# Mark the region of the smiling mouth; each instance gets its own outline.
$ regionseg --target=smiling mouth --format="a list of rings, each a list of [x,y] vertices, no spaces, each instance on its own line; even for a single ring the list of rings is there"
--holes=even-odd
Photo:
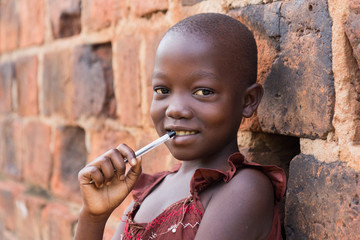
[[[180,130],[173,130],[176,132],[176,136],[181,136],[194,135],[198,133],[198,131],[194,131]],[[168,133],[170,131],[169,129]]]

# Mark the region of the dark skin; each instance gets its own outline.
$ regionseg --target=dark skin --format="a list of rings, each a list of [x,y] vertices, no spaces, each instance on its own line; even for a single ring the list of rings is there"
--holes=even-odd
[[[189,34],[171,32],[167,34],[160,44],[156,56],[153,78],[154,95],[151,110],[151,116],[158,134],[162,135],[171,130],[176,130],[177,136],[166,144],[173,156],[183,162],[179,172],[168,175],[144,201],[135,217],[135,222],[150,222],[165,209],[173,203],[189,196],[190,179],[197,168],[206,168],[229,170],[226,160],[233,152],[238,152],[237,133],[242,117],[250,117],[257,108],[263,93],[262,87],[257,84],[248,85],[247,81],[233,76],[229,65],[223,65],[224,61],[231,61],[223,49],[212,48],[214,39],[209,38],[204,40]],[[195,239],[265,239],[271,229],[272,223],[274,203],[273,188],[268,178],[259,171],[252,169],[241,169],[228,184],[219,183],[202,192],[200,198],[205,210],[200,226]],[[141,171],[140,161],[132,162],[130,172],[125,177],[125,168],[123,158],[134,159],[134,151],[126,145],[120,145],[88,165],[79,174],[84,203],[80,216],[76,239],[101,239],[106,221],[111,213],[125,198],[130,193],[135,182]],[[113,239],[119,239],[125,225],[121,222]],[[95,184],[89,184],[90,179],[94,179]]]

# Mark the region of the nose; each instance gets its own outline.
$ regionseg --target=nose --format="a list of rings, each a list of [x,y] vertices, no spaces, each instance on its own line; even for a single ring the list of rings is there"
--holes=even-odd
[[[169,103],[166,110],[166,116],[170,118],[177,119],[189,119],[193,117],[193,113],[190,107],[189,102],[190,101],[187,101],[186,97],[182,96],[177,96],[173,95],[169,101]]]

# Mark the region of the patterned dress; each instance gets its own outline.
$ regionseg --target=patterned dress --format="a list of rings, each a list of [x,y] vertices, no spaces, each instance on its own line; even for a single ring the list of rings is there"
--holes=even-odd
[[[259,170],[269,177],[274,187],[275,199],[275,205],[272,229],[267,239],[275,240],[282,239],[281,234],[281,226],[278,205],[285,192],[286,178],[283,170],[275,166],[260,165],[255,163],[248,163],[241,153],[234,153],[229,157],[228,162],[230,169],[224,172],[219,170],[207,169],[197,169],[192,178],[190,185],[190,195],[186,198],[174,203],[165,210],[149,223],[135,223],[133,220],[143,201],[156,186],[169,174],[178,171],[180,165],[175,166],[171,171],[162,172],[152,175],[142,174],[139,179],[133,191],[133,195],[135,202],[133,209],[129,212],[124,232],[121,239],[126,240],[130,239],[135,240],[150,240],[154,239],[159,240],[194,239],[205,210],[200,200],[199,194],[211,185],[220,181],[229,182],[233,177],[237,171],[243,168],[253,168]]]

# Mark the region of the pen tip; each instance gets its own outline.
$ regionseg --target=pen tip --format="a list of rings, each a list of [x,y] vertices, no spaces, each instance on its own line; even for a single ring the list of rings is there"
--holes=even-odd
[[[174,131],[170,131],[168,134],[170,138],[174,137],[176,134],[176,132]]]

